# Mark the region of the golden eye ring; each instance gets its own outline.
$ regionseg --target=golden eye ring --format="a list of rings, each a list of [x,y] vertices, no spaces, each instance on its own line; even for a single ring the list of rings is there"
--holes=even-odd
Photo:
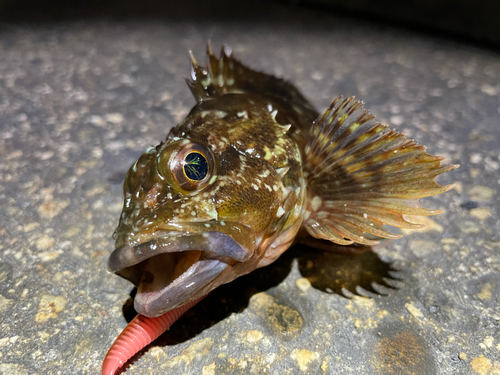
[[[204,154],[203,154],[198,151],[191,151],[185,155],[182,165],[183,163],[182,169],[184,173],[185,178],[196,183],[205,179],[209,172],[209,168],[207,159]]]
[[[158,170],[161,176],[165,178],[170,185],[182,193],[187,194],[191,192],[198,191],[202,189],[208,185],[211,179],[215,174],[215,160],[211,151],[203,144],[186,140],[173,142],[158,156]]]

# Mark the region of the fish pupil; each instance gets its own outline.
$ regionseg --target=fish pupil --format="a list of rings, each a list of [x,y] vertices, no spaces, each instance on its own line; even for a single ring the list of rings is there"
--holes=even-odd
[[[204,155],[197,152],[192,152],[187,154],[184,160],[183,167],[186,177],[192,180],[199,181],[203,180],[207,176],[208,172],[208,164],[207,160]]]

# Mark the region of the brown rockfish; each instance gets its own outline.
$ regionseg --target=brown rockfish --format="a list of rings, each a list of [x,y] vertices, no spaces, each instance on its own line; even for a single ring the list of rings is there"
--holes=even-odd
[[[437,176],[458,166],[441,166],[442,157],[429,155],[422,146],[381,124],[353,98],[337,98],[321,116],[293,85],[281,79],[249,69],[224,48],[218,59],[208,46],[206,67],[200,66],[191,55],[191,76],[187,83],[197,102],[185,119],[171,130],[164,142],[147,150],[129,170],[124,183],[125,199],[119,225],[115,232],[116,248],[109,258],[109,270],[136,284],[135,309],[141,314],[154,317],[198,299],[220,285],[273,262],[295,242],[304,242],[322,247],[329,243],[375,245],[377,237],[393,239],[401,237],[385,230],[384,224],[404,228],[422,227],[405,220],[404,215],[434,215],[442,211],[425,209],[419,205],[418,198],[439,194],[451,189],[453,185],[441,186],[434,180]]]

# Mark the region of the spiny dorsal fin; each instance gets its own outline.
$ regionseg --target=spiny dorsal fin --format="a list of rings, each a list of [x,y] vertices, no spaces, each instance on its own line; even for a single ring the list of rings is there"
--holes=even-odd
[[[294,86],[285,80],[260,72],[255,71],[247,67],[235,58],[228,47],[223,45],[219,59],[214,54],[210,42],[207,45],[206,67],[201,67],[190,52],[191,64],[191,79],[185,79],[197,102],[199,102],[214,97],[219,97],[227,93],[236,92],[249,92],[277,97],[287,101],[299,104],[314,112],[314,108]]]
[[[418,198],[439,194],[451,189],[454,185],[441,186],[434,179],[438,175],[458,167],[458,165],[441,166],[442,157],[430,155],[425,151],[425,147],[418,144],[386,126],[376,122],[373,115],[363,108],[363,103],[352,98],[345,99],[341,97],[336,99],[323,115],[316,120],[311,128],[305,152],[305,172],[311,197],[307,208],[304,226],[312,236],[341,244],[359,243],[373,245],[379,242],[367,239],[365,233],[386,238],[398,238],[402,236],[391,234],[382,228],[386,224],[402,228],[418,228],[422,226],[410,223],[404,219],[404,214],[419,215],[432,215],[440,213],[440,210],[427,210],[419,205]]]

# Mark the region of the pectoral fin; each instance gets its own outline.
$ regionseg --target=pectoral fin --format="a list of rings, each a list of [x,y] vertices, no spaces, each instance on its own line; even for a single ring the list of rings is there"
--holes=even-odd
[[[303,226],[311,236],[344,245],[355,242],[368,245],[373,245],[379,242],[366,238],[366,233],[385,238],[398,238],[402,236],[389,233],[383,227],[384,223],[401,228],[419,228],[423,225],[413,224],[404,219],[404,214],[417,215],[438,215],[442,210],[428,210],[418,204],[418,198],[440,194],[451,189],[454,185],[441,186],[435,180],[436,176],[454,169],[459,165],[442,166],[441,161],[445,158],[428,154],[424,147],[407,138],[403,135],[375,121],[374,116],[364,109],[361,102],[350,98],[337,98],[322,116],[317,119],[311,128],[305,152],[305,175],[308,181],[309,200]]]

